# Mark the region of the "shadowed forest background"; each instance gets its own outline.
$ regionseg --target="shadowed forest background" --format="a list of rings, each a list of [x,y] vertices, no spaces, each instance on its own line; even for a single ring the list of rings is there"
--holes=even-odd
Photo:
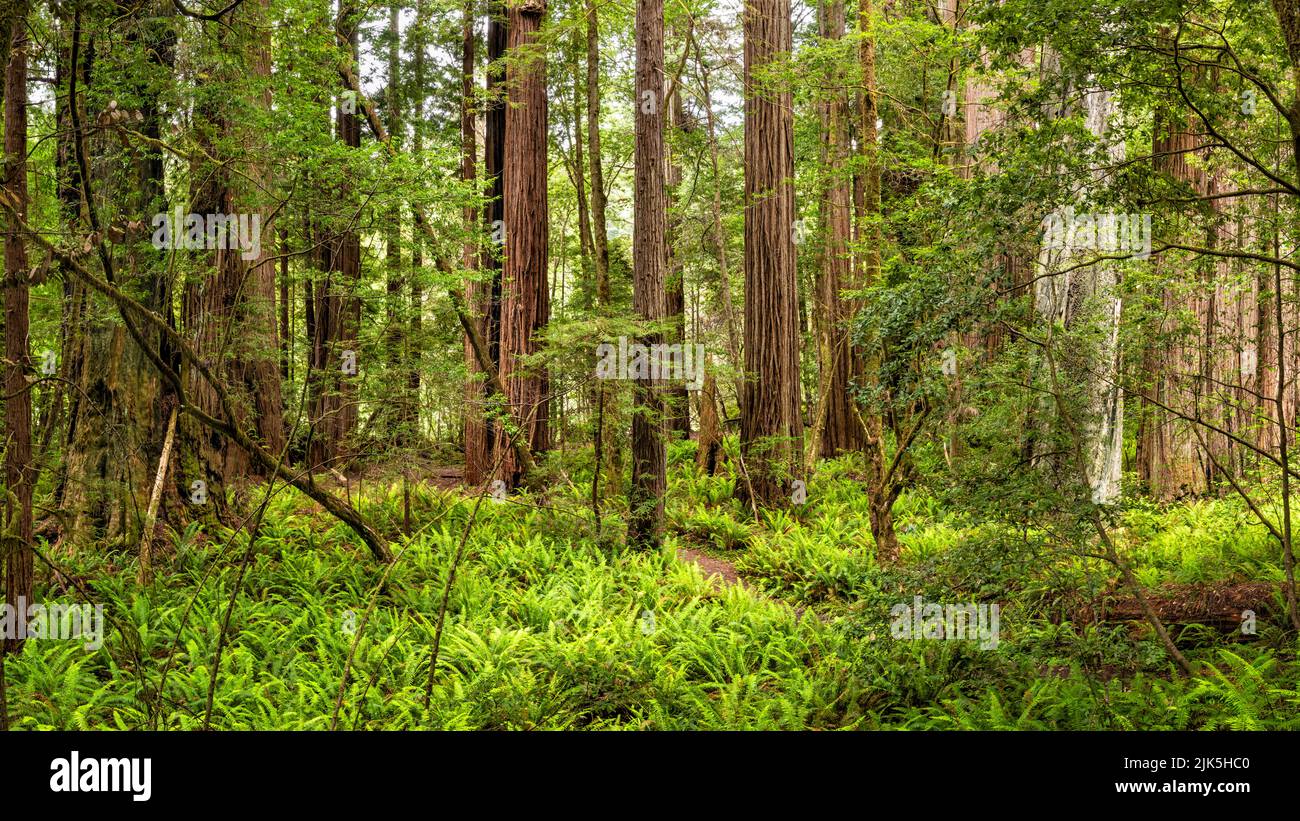
[[[465,0],[3,0],[3,496],[0,726],[15,729],[1300,729],[1294,540],[1300,304],[1300,0]],[[81,635],[31,607],[101,606],[102,642]]]

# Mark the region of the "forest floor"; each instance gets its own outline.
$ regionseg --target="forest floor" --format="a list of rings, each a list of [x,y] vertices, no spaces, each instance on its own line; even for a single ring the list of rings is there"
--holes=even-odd
[[[69,571],[106,611],[102,647],[75,641],[30,641],[7,666],[13,725],[22,728],[477,728],[792,729],[884,728],[1083,729],[1300,728],[1300,664],[1281,609],[1277,549],[1231,499],[1166,506],[1139,504],[1121,512],[1116,537],[1196,672],[1180,676],[1106,565],[1037,534],[955,512],[922,491],[906,494],[895,507],[904,551],[897,567],[876,566],[864,498],[852,464],[826,462],[809,484],[809,504],[754,520],[733,500],[734,476],[698,474],[685,444],[671,447],[666,540],[661,551],[635,552],[624,547],[620,499],[609,499],[598,528],[580,475],[537,496],[478,502],[448,470],[409,483],[410,531],[401,476],[347,477],[342,484],[391,545],[397,560],[387,568],[375,565],[352,532],[293,490],[276,494],[251,552],[246,535],[199,523],[167,535],[154,585],[138,587],[131,549],[110,545],[74,553]],[[994,618],[989,635],[908,635],[917,603],[925,607],[978,606]],[[429,660],[444,599],[447,613],[428,702]],[[80,594],[41,578],[39,598],[75,600]],[[1242,633],[1242,610],[1255,610],[1254,633]],[[444,597],[462,538],[466,547]]]
[[[719,580],[724,584],[746,584],[740,577],[736,567],[729,561],[711,556],[697,549],[682,547],[677,549],[677,555],[680,560],[692,563],[699,567],[706,577],[712,580]]]

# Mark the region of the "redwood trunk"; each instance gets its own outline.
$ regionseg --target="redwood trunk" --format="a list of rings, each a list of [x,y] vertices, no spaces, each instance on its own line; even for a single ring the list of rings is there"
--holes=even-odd
[[[663,0],[638,0],[636,18],[633,293],[634,310],[640,320],[656,324],[666,316],[665,265],[667,260],[663,96]],[[628,496],[629,511],[628,544],[635,548],[656,548],[662,538],[666,477],[664,389],[655,378],[635,380],[632,425],[632,481]],[[662,344],[662,333],[643,334],[638,341],[648,347]]]
[[[821,456],[829,458],[842,452],[861,450],[864,438],[862,427],[852,406],[849,383],[861,371],[859,354],[850,342],[850,326],[856,306],[841,299],[841,291],[851,285],[850,257],[851,187],[847,164],[849,148],[847,92],[842,85],[847,78],[835,75],[829,98],[822,103],[823,153],[827,176],[822,205],[824,237],[816,290],[819,349],[822,357],[818,419],[813,422],[821,425],[819,447]],[[842,40],[846,30],[846,18],[843,0],[834,0],[822,7],[822,36],[830,40]]]
[[[516,58],[507,68],[503,183],[505,251],[502,279],[499,376],[506,389],[506,401],[513,418],[520,421],[521,431],[511,432],[499,426],[495,433],[494,451],[500,455],[500,477],[513,488],[521,481],[523,468],[511,447],[512,436],[522,436],[535,454],[549,446],[549,380],[545,369],[519,361],[539,351],[538,334],[549,319],[547,170],[547,98],[545,58],[531,47],[537,42],[545,9],[544,0],[528,0],[508,8],[508,49]]]
[[[260,238],[273,236],[256,182],[269,183],[270,172],[257,161],[263,140],[256,126],[230,120],[212,101],[199,107],[195,117],[204,123],[203,134],[223,134],[225,139],[248,147],[242,156],[228,158],[242,173],[201,160],[196,165],[195,179],[202,181],[195,192],[193,211],[200,214],[250,215],[258,216],[257,256],[245,259],[245,251],[227,237],[226,247],[211,250],[212,275],[186,287],[183,319],[195,350],[228,376],[240,417],[230,421],[252,431],[267,450],[278,455],[285,445],[275,310],[277,284],[274,260]],[[226,480],[263,473],[234,442],[191,424],[190,438],[200,465],[219,503],[222,497],[217,490]],[[268,0],[243,5],[232,17],[233,30],[248,38],[244,69],[260,82],[270,82],[271,71],[268,34],[262,34],[269,9]],[[222,416],[215,391],[193,370],[187,376],[185,388],[188,398],[210,416]],[[250,98],[250,107],[269,112],[271,102],[268,88]],[[200,140],[209,156],[220,156],[218,147],[206,138]]]
[[[801,454],[802,426],[799,397],[799,321],[794,242],[793,141],[792,96],[789,90],[766,88],[764,76],[780,55],[790,53],[792,40],[789,0],[756,0],[745,7],[745,82],[749,92],[745,101],[744,167],[745,171],[744,266],[746,285],[744,303],[745,378],[741,406],[741,440],[756,503],[770,507],[785,506],[790,502],[792,480]]]

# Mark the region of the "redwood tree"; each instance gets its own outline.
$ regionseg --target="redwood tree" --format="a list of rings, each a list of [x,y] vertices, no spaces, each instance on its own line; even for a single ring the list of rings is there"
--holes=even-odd
[[[799,395],[799,321],[794,241],[793,146],[792,94],[787,87],[773,88],[769,73],[778,60],[788,56],[793,44],[789,0],[756,0],[746,5],[744,20],[745,54],[744,158],[745,175],[744,224],[744,385],[741,400],[741,442],[756,503],[767,506],[784,506],[791,498],[791,481],[801,449],[802,429]]]
[[[832,457],[841,452],[859,450],[863,442],[862,426],[852,406],[850,387],[851,379],[860,372],[860,356],[850,343],[849,323],[854,305],[841,297],[841,291],[851,286],[849,246],[850,242],[851,195],[847,164],[849,153],[849,114],[845,75],[837,66],[825,98],[819,104],[822,128],[822,155],[826,178],[821,205],[823,242],[816,282],[817,334],[821,365],[813,438],[808,450],[824,457]],[[847,30],[844,0],[828,0],[819,9],[820,36],[831,41],[842,41]]]
[[[636,16],[634,231],[633,262],[633,304],[638,317],[646,323],[658,323],[666,316],[665,269],[667,260],[663,96],[664,32],[662,0],[638,0]],[[664,391],[655,379],[641,379],[635,382],[632,424],[632,481],[628,496],[629,509],[628,544],[634,547],[656,547],[662,536],[666,476]],[[662,333],[656,329],[639,337],[639,343],[649,346],[662,343]]]
[[[504,246],[499,353],[499,374],[512,420],[518,420],[522,430],[515,432],[500,424],[495,430],[494,451],[500,458],[499,476],[511,487],[519,482],[523,469],[510,445],[513,436],[522,436],[534,453],[547,449],[549,442],[549,382],[546,370],[520,361],[538,351],[538,333],[549,318],[547,160],[548,156],[546,65],[544,53],[537,46],[545,5],[544,0],[509,0],[507,20],[507,46],[510,57],[506,76],[505,139],[503,151]]]
[[[481,216],[490,241],[482,247],[480,267],[486,272],[475,286],[466,306],[486,341],[492,366],[499,368],[500,348],[502,245],[504,230],[503,172],[505,140],[504,66],[502,60],[506,52],[507,40],[506,10],[501,2],[493,2],[490,6],[486,40],[487,61],[485,86],[487,92],[484,115],[484,191],[487,201]],[[466,367],[471,379],[479,380],[479,385],[467,384],[465,439],[465,481],[470,484],[480,483],[491,470],[496,421],[484,414],[486,397],[483,372],[466,339]],[[468,398],[471,393],[478,400],[477,404]],[[465,127],[473,123],[462,122],[462,134]]]
[[[228,376],[241,418],[233,421],[253,431],[268,450],[279,455],[285,443],[275,314],[276,282],[274,259],[258,238],[256,256],[249,259],[235,241],[213,250],[203,264],[210,273],[185,287],[183,318],[187,335],[199,354],[219,365],[217,372]],[[264,138],[258,123],[232,113],[231,89],[249,83],[253,85],[236,104],[251,114],[270,112],[269,0],[243,4],[223,27],[209,24],[221,55],[205,55],[213,64],[212,73],[222,81],[200,89],[194,112],[203,149],[194,162],[194,211],[204,214],[257,214],[261,235],[268,240],[274,235],[266,223],[270,210],[258,201],[271,173],[257,159],[265,154]],[[225,480],[247,475],[253,467],[248,454],[225,437],[213,435],[196,422],[188,426],[194,453],[214,491]],[[215,417],[221,414],[216,392],[193,368],[187,374],[186,394],[201,410]],[[234,157],[227,146],[239,144],[246,149]],[[223,494],[215,493],[212,497],[219,504]]]

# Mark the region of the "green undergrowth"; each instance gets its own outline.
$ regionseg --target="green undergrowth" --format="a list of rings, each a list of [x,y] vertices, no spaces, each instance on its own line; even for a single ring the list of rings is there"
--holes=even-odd
[[[641,554],[622,547],[622,515],[615,500],[602,510],[599,534],[581,467],[541,498],[524,495],[497,502],[415,483],[411,500],[413,535],[403,537],[401,483],[365,487],[360,509],[390,539],[397,558],[386,579],[353,534],[292,489],[276,492],[250,551],[246,534],[190,528],[161,546],[156,583],[138,588],[133,557],[115,553],[53,557],[85,585],[107,614],[103,647],[88,651],[81,642],[33,640],[6,666],[13,725],[29,729],[191,729],[202,727],[224,613],[238,585],[212,701],[211,724],[216,729],[318,729],[339,728],[531,729],[1300,729],[1295,636],[1268,622],[1253,643],[1215,635],[1183,636],[1199,675],[1180,679],[1159,644],[1139,626],[1053,622],[1042,603],[1059,591],[1107,584],[1107,570],[1054,547],[1050,534],[1019,531],[945,511],[930,495],[906,494],[895,507],[904,560],[895,569],[877,567],[860,474],[847,459],[825,463],[807,485],[807,503],[754,521],[734,498],[735,476],[697,474],[685,443],[673,443],[665,547]],[[1122,512],[1121,540],[1149,584],[1275,579],[1277,571],[1266,542],[1227,501],[1168,508],[1136,507]],[[909,641],[891,635],[891,606],[920,596],[929,601],[999,603],[1001,633],[993,649],[971,641]],[[451,590],[429,709],[424,706],[430,652],[448,570],[476,503],[481,505]],[[675,555],[683,545],[732,561],[747,585],[721,585]],[[38,599],[72,601],[76,595],[42,589]]]

